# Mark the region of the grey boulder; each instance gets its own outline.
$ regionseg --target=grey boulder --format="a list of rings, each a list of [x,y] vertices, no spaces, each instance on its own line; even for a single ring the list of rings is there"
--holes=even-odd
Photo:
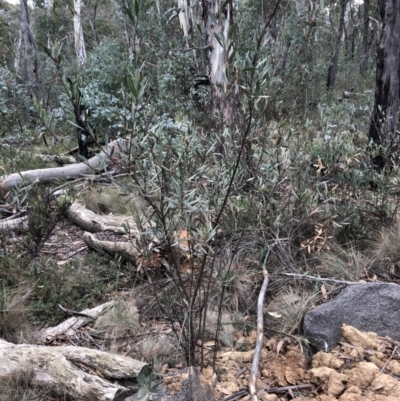
[[[341,339],[341,332],[340,328],[344,324],[350,325],[362,331],[371,331],[376,333],[381,336],[388,336],[397,341],[400,341],[400,286],[392,283],[364,283],[350,286],[343,290],[335,299],[328,303],[316,307],[305,315],[303,327],[304,336],[317,348],[323,350],[330,350],[336,346]]]

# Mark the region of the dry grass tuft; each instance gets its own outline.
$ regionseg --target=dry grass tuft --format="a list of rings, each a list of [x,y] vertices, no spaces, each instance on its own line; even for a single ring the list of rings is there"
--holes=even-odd
[[[83,201],[89,209],[98,214],[107,214],[111,213],[116,215],[133,216],[142,216],[142,208],[139,200],[135,195],[131,194],[126,195],[119,187],[112,185],[96,188],[89,188],[82,196]]]
[[[4,288],[0,293],[0,338],[2,338],[9,342],[16,343],[26,340],[27,333],[30,331],[29,328],[27,312],[28,312],[27,304],[32,290],[22,287],[15,290],[11,290]]]
[[[276,296],[268,305],[265,309],[265,327],[279,332],[291,334],[296,332],[300,332],[302,320],[310,304],[314,297],[314,295],[311,291],[307,291],[303,289],[290,288],[280,291]]]
[[[238,331],[235,327],[235,325],[242,325],[244,322],[243,317],[238,313],[233,313],[222,312],[220,321],[220,325],[221,329],[218,335],[219,343],[224,346],[232,347],[234,342],[234,334]],[[216,331],[218,320],[218,312],[214,311],[208,311],[206,318],[206,331],[204,340],[215,340]]]
[[[136,343],[132,356],[138,359],[143,360],[143,359],[153,363],[156,371],[162,371],[162,365],[167,364],[170,366],[174,366],[179,363],[184,363],[184,356],[182,352],[182,348],[177,344],[176,336],[172,333],[166,334],[160,333],[162,334],[149,334],[143,337],[140,341]]]
[[[371,243],[373,261],[371,264],[371,270],[372,272],[388,279],[395,277],[400,277],[400,220],[399,218],[391,228],[385,228],[381,230],[376,240]]]
[[[350,246],[346,248],[338,244],[334,244],[329,251],[321,255],[320,264],[318,268],[318,274],[326,277],[350,281],[359,281],[366,271],[367,257],[356,250],[354,246]]]
[[[23,371],[22,370],[16,373],[0,376],[0,401],[54,401],[62,399],[51,395],[50,392],[42,388],[33,388],[31,384],[34,374],[33,370]]]
[[[139,314],[136,306],[134,300],[120,300],[108,311],[98,318],[94,327],[97,330],[105,334],[106,339],[109,342],[110,350],[114,352],[120,348],[122,342],[126,341],[126,339],[134,336],[137,332],[139,328]]]

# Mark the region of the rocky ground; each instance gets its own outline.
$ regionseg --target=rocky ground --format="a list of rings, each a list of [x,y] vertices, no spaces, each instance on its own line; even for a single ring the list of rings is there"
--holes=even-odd
[[[396,401],[400,399],[400,361],[399,344],[388,338],[379,337],[374,333],[363,333],[350,326],[343,326],[342,330],[343,338],[339,345],[329,353],[321,351],[312,356],[310,366],[306,357],[300,347],[287,338],[278,342],[274,339],[266,341],[261,357],[260,376],[257,386],[259,400],[270,401],[296,400],[321,401]],[[210,367],[204,370],[203,374],[213,386],[216,400],[250,400],[250,395],[243,393],[239,399],[234,396],[242,389],[246,389],[254,351],[250,350],[245,352],[227,351],[219,353],[216,372]]]

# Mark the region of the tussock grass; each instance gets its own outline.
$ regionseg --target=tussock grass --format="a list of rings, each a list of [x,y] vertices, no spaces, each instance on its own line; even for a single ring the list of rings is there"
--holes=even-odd
[[[102,187],[90,188],[82,194],[82,199],[88,208],[94,212],[100,214],[109,214],[133,216],[142,216],[142,210],[139,198],[132,194],[128,194],[120,188],[115,185],[109,185]]]
[[[2,338],[9,342],[16,343],[22,342],[26,340],[30,331],[29,316],[29,299],[32,293],[32,288],[27,288],[26,285],[22,285],[14,289],[4,288],[0,291],[0,338]]]
[[[301,326],[304,315],[310,306],[315,294],[312,291],[305,288],[301,288],[287,287],[289,288],[282,289],[264,309],[265,313],[265,327],[284,333],[291,334],[301,332]]]
[[[336,243],[331,246],[329,251],[323,253],[320,258],[320,264],[318,268],[318,272],[321,276],[350,281],[358,281],[365,275],[368,262],[368,257],[356,249],[354,245],[351,245],[347,247],[342,246]]]
[[[139,330],[139,314],[136,306],[134,300],[127,300],[119,299],[116,304],[97,319],[95,324],[94,329],[101,333],[109,344],[110,351],[117,352],[120,348],[122,343],[126,343],[126,340],[133,337]]]
[[[385,278],[400,278],[400,220],[398,217],[391,227],[383,228],[377,235],[375,240],[371,241],[372,257],[371,268],[371,272]]]

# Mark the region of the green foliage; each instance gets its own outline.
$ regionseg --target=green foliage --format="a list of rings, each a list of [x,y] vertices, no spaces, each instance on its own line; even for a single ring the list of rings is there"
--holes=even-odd
[[[37,256],[44,243],[46,242],[52,233],[61,217],[62,217],[69,206],[70,202],[66,199],[62,198],[61,200],[57,201],[52,200],[51,192],[49,189],[35,185],[30,186],[32,187],[28,187],[26,195],[20,200],[20,206],[27,204],[30,212],[28,216],[28,230],[21,242],[26,251],[33,256]]]
[[[141,373],[138,377],[137,379],[139,386],[138,397],[142,400],[151,400],[152,398],[152,393],[156,392],[158,386],[159,386],[160,382],[156,380],[154,372],[152,371],[149,375],[145,376],[145,375]]]
[[[55,262],[49,259],[43,259],[35,261],[30,265],[26,274],[30,282],[34,283],[34,301],[31,305],[31,314],[37,323],[44,324],[54,325],[58,323],[65,317],[64,312],[57,306],[60,304],[66,308],[78,311],[93,307],[105,301],[106,294],[115,289],[116,279],[119,276],[113,264],[107,266],[107,261],[96,255],[92,255],[81,261],[77,260],[64,265],[60,268]]]

